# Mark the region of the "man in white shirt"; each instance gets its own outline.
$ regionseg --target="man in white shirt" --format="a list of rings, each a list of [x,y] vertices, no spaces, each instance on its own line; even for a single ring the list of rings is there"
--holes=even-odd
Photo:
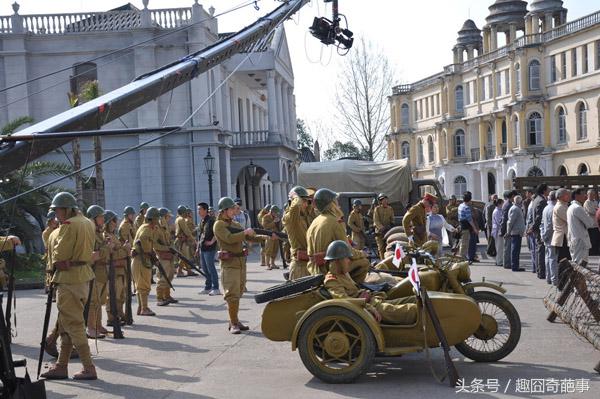
[[[586,266],[588,261],[591,244],[590,238],[587,230],[595,226],[595,220],[587,214],[582,205],[587,200],[587,195],[584,188],[579,188],[573,191],[572,201],[567,211],[568,235],[567,234],[572,261],[581,265]]]
[[[557,257],[557,248],[552,246],[553,226],[552,221],[554,208],[556,201],[556,191],[551,191],[548,196],[548,201],[542,213],[542,222],[540,228],[540,235],[545,247],[545,257],[546,281],[550,284],[558,285],[558,281],[557,266],[558,266]]]

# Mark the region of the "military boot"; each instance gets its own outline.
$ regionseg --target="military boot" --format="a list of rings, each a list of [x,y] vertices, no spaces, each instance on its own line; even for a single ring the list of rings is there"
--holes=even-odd
[[[66,365],[54,364],[49,369],[49,370],[41,374],[40,377],[51,380],[56,380],[67,379],[68,377],[68,366]]]
[[[46,339],[45,348],[45,352],[49,354],[51,356],[57,358],[58,356],[57,340],[57,336],[50,334]]]
[[[79,372],[73,375],[73,379],[76,380],[96,380],[97,376],[96,369],[94,365],[89,365],[91,366],[84,366],[84,368]]]

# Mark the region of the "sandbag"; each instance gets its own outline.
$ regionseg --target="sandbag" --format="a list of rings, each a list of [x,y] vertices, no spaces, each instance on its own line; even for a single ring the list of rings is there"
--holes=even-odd
[[[406,234],[403,232],[399,233],[397,233],[389,236],[386,241],[389,245],[389,243],[397,241],[408,242],[408,238]]]
[[[405,231],[403,226],[395,226],[388,230],[384,236],[385,241],[386,240],[392,235],[399,233],[404,233]]]

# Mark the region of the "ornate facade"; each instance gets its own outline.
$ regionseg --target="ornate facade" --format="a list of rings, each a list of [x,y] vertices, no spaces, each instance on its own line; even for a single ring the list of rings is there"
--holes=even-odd
[[[447,195],[460,195],[467,190],[473,192],[475,198],[480,199],[512,187],[512,177],[528,175],[565,175],[600,174],[600,143],[599,128],[600,98],[600,11],[567,23],[567,11],[560,0],[535,0],[530,2],[511,0],[498,0],[489,7],[490,13],[482,30],[478,29],[474,21],[468,19],[459,31],[457,43],[453,50],[453,63],[437,74],[414,83],[396,86],[389,98],[391,113],[391,131],[388,135],[388,159],[409,158],[416,177],[439,179]]]

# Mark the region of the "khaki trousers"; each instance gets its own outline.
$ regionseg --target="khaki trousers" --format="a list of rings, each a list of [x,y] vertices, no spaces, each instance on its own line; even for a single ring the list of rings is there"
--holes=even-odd
[[[156,296],[158,301],[166,299],[171,297],[170,287],[167,281],[167,277],[172,283],[174,276],[174,264],[172,260],[162,260],[161,258],[160,263],[168,276],[163,276],[162,273],[158,272],[158,280],[156,288]]]
[[[290,280],[294,280],[298,279],[302,277],[309,276],[310,274],[307,267],[308,262],[304,261],[301,261],[294,259],[291,261],[290,268],[290,273],[289,278]]]
[[[93,324],[94,328],[102,326],[102,306],[107,305],[108,286],[108,282],[98,282],[98,280],[94,280],[90,302],[88,318],[88,325]]]
[[[148,296],[151,290],[152,269],[144,266],[137,255],[133,260],[132,270],[133,278],[137,293],[138,299],[138,304],[144,309],[148,307]]]
[[[124,309],[124,305],[126,298],[126,285],[125,272],[124,268],[115,268],[115,286],[116,298],[118,315],[121,319],[125,317]],[[109,304],[106,306],[107,318],[108,321],[113,321],[113,315],[112,315],[109,302],[107,302]],[[108,301],[110,300],[110,285],[108,288],[109,297]]]
[[[417,314],[418,308],[416,304],[416,297],[412,296],[410,297],[402,298],[391,300],[379,301],[375,306],[376,310],[381,314],[383,323],[388,324],[392,324],[409,325],[415,323],[417,319]]]
[[[58,317],[57,321],[58,327],[58,333],[61,338],[61,344],[57,364],[64,366],[68,365],[73,345],[77,350],[84,368],[93,365],[89,346],[85,328],[85,324],[83,316],[84,307],[87,300],[89,289],[89,282],[75,284],[58,284],[56,288],[57,294],[57,299]]]

